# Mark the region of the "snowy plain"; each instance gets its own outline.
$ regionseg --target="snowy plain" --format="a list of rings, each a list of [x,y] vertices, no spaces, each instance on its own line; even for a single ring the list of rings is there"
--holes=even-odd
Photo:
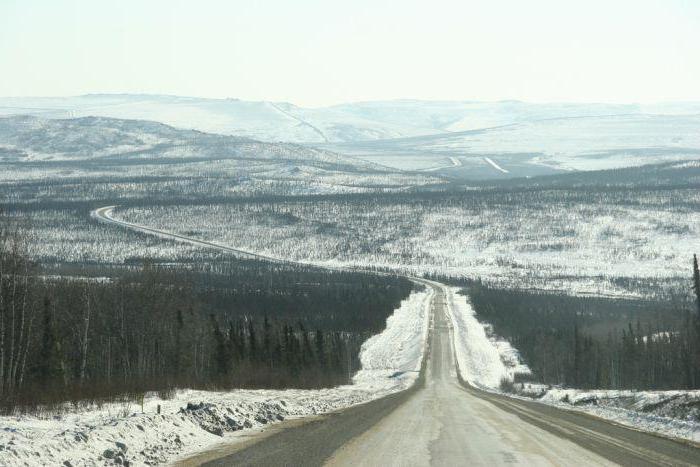
[[[53,465],[78,466],[123,464],[127,462],[132,465],[154,465],[172,461],[223,443],[232,443],[242,434],[250,433],[286,419],[323,414],[385,396],[408,388],[416,381],[422,361],[427,335],[433,289],[413,291],[387,320],[386,330],[365,341],[360,352],[361,370],[356,373],[350,385],[318,390],[250,390],[214,391],[182,390],[166,401],[155,394],[148,394],[141,405],[137,402],[105,403],[100,406],[74,407],[67,405],[61,410],[32,415],[0,416],[0,465]]]

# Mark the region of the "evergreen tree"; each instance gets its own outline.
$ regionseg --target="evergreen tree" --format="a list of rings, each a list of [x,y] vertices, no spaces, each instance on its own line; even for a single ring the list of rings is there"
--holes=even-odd
[[[180,376],[182,373],[183,347],[182,340],[182,330],[184,326],[184,320],[182,311],[179,307],[176,311],[175,341],[174,357],[174,371],[176,376]]]
[[[227,343],[218,323],[212,314],[210,317],[212,323],[215,349],[214,355],[215,363],[215,376],[221,378],[227,374],[229,370],[229,355]]]
[[[44,300],[43,319],[43,331],[37,364],[35,368],[36,380],[39,384],[50,387],[55,385],[64,383],[64,366],[61,355],[60,345],[56,335],[52,314],[50,308],[50,301],[47,296]]]
[[[263,340],[262,359],[267,365],[272,366],[271,363],[271,326],[267,315],[265,315],[263,325]]]
[[[326,354],[325,347],[324,336],[323,332],[318,328],[315,333],[315,337],[316,359],[318,364],[321,368],[325,367],[326,363]]]
[[[256,361],[258,356],[257,352],[257,339],[253,320],[251,318],[248,322],[248,330],[249,352],[249,357],[250,361]]]
[[[304,367],[313,361],[313,352],[309,338],[309,336],[302,322],[298,323],[300,333],[302,338],[301,353],[301,361]]]
[[[573,366],[573,375],[571,381],[574,387],[580,387],[580,380],[581,352],[582,352],[579,332],[578,327],[578,323],[574,324]]]

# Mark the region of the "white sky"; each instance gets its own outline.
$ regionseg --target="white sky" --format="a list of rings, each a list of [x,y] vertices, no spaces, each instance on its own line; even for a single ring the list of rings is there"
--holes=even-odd
[[[430,1],[334,0],[0,0],[0,96],[74,95],[99,92],[152,93],[285,101],[310,107],[350,101],[402,98],[491,100],[644,102],[678,100],[700,100],[700,0],[436,0]]]

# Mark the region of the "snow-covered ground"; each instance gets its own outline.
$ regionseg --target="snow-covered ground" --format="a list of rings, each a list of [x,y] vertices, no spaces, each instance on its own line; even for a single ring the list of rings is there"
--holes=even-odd
[[[700,245],[700,212],[693,208],[700,198],[697,190],[591,191],[583,195],[573,190],[523,193],[515,197],[508,193],[493,195],[475,193],[460,204],[415,203],[401,202],[391,203],[339,202],[335,200],[292,201],[266,206],[258,204],[214,204],[206,206],[164,206],[121,209],[114,213],[118,219],[270,256],[295,261],[307,261],[334,266],[373,266],[409,271],[414,274],[433,273],[457,277],[479,278],[492,284],[513,287],[565,290],[569,293],[636,296],[658,292],[648,284],[675,279],[689,269],[688,245]],[[631,276],[644,282],[644,288],[615,279]]]
[[[700,391],[654,391],[566,389],[532,383],[515,383],[513,393],[506,393],[512,397],[532,399],[567,410],[580,411],[638,429],[698,442],[700,438]],[[509,343],[491,336],[490,325],[479,322],[466,296],[458,293],[458,288],[447,288],[448,309],[453,323],[456,356],[462,378],[474,386],[488,391],[502,393],[501,380],[513,381],[514,374],[529,374],[529,368],[521,363],[519,354]]]
[[[325,413],[378,398],[410,387],[416,380],[423,356],[424,343],[427,336],[429,309],[433,293],[432,289],[413,292],[388,319],[386,330],[366,341],[361,350],[362,369],[356,374],[351,385],[321,390],[237,390],[221,392],[180,390],[170,400],[163,400],[155,395],[147,395],[142,406],[137,403],[108,403],[98,407],[65,408],[61,413],[49,412],[39,415],[5,416],[0,418],[0,465],[108,465],[129,463],[135,465],[164,463],[208,448],[223,442],[233,442],[240,434],[262,429],[270,424],[289,418],[308,416]]]

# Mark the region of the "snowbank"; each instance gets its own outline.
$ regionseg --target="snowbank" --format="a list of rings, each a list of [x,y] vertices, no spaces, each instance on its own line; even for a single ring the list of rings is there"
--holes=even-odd
[[[700,442],[700,391],[639,391],[566,389],[531,383],[517,383],[512,386],[514,393],[503,393],[512,397],[532,399],[564,409],[584,412],[634,428],[679,438]],[[448,310],[454,329],[455,350],[461,376],[473,386],[499,393],[501,380],[513,381],[515,374],[530,374],[529,368],[521,362],[518,352],[507,342],[494,337],[490,324],[479,322],[466,296],[460,295],[457,288],[448,288],[447,292]]]
[[[449,287],[446,290],[447,307],[449,316],[453,324],[455,352],[460,373],[463,379],[475,387],[494,390],[499,388],[502,380],[513,381],[515,374],[530,374],[529,368],[521,363],[517,351],[508,342],[491,337],[487,333],[490,327],[479,322],[473,309],[464,295],[458,294],[459,288]]]
[[[413,383],[417,377],[421,366],[428,332],[427,332],[430,316],[429,309],[434,293],[433,288],[427,288],[425,292],[411,294],[393,314],[388,318],[386,329],[381,333],[371,337],[362,345],[360,356],[362,369],[353,377],[354,386],[365,388],[374,387],[391,387],[400,382],[401,386],[407,387],[406,383]]]
[[[526,397],[565,409],[584,412],[641,430],[653,432],[669,436],[700,442],[700,390],[680,391],[595,390],[567,389],[529,383],[518,383],[513,388],[517,397]]]
[[[113,403],[87,409],[67,410],[60,414],[48,413],[44,416],[0,417],[0,465],[59,465],[72,466],[95,465],[155,465],[188,455],[226,441],[233,441],[237,435],[292,417],[300,417],[325,413],[378,398],[410,387],[416,379],[422,360],[427,331],[432,290],[412,293],[388,319],[385,331],[369,339],[362,347],[360,357],[362,368],[353,379],[353,384],[324,390],[238,390],[222,392],[181,390],[171,400],[162,400],[154,395],[147,397],[142,410],[141,405]]]

